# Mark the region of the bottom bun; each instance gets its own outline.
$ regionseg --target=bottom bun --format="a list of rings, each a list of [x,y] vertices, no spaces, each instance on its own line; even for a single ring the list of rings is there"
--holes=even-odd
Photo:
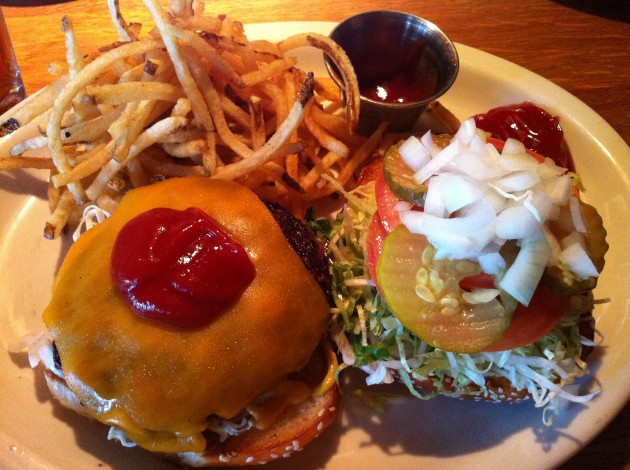
[[[208,431],[206,437],[208,443],[204,453],[188,452],[173,454],[161,454],[164,458],[192,467],[234,466],[261,464],[282,458],[286,458],[303,447],[322,433],[336,419],[341,394],[336,381],[322,395],[314,393],[301,403],[287,408],[274,424],[263,430],[253,428],[239,435],[220,442],[217,434]],[[61,376],[47,368],[44,374],[48,387],[55,398],[64,406],[84,416],[91,417],[86,409]],[[306,367],[293,377],[309,384],[314,390],[321,382],[322,378],[326,376],[329,366],[324,348],[320,347],[315,352]]]
[[[438,387],[431,378],[421,379],[412,378],[413,385],[420,393],[429,394],[437,394],[458,398],[499,403],[517,403],[533,397],[527,389],[518,389],[505,377],[485,377],[485,387],[472,383],[465,386],[455,386],[453,377],[445,377]],[[579,319],[579,331],[581,336],[592,342],[595,335],[594,326],[590,312],[586,312]],[[583,346],[580,355],[580,360],[585,361],[593,350],[593,346]],[[395,378],[402,382],[398,373],[393,371]]]
[[[506,377],[487,377],[483,391],[478,385],[471,383],[464,387],[455,387],[453,384],[454,379],[451,377],[446,377],[442,383],[440,391],[431,379],[422,380],[412,379],[415,387],[423,393],[438,393],[447,396],[465,399],[470,399],[480,401],[487,401],[499,403],[513,403],[522,401],[531,398],[531,394],[525,389],[517,390]]]
[[[205,452],[201,454],[193,453],[182,453],[177,455],[180,462],[193,467],[214,466],[234,466],[258,464],[262,464],[281,458],[286,458],[295,452],[300,450],[308,443],[320,435],[322,431],[332,423],[337,415],[340,396],[339,388],[335,385],[326,394],[319,396],[314,396],[298,405],[287,410],[274,425],[262,431],[254,429],[221,443],[209,443]]]

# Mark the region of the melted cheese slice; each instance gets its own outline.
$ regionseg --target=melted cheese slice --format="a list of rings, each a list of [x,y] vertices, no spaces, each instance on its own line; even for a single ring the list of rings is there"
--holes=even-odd
[[[137,444],[149,450],[162,452],[203,451],[206,443],[202,435],[209,414],[231,418],[264,392],[280,385],[288,373],[298,370],[306,363],[322,336],[328,317],[328,306],[324,295],[289,244],[266,207],[251,191],[235,183],[192,177],[171,180],[128,192],[111,218],[82,235],[69,252],[57,276],[52,300],[44,313],[44,319],[57,345],[68,385],[97,420],[121,429]],[[205,211],[221,224],[230,235],[246,249],[256,269],[256,278],[235,305],[209,325],[197,330],[180,330],[135,315],[123,302],[110,276],[109,261],[116,235],[124,224],[136,215],[155,207],[182,209],[197,207]]]

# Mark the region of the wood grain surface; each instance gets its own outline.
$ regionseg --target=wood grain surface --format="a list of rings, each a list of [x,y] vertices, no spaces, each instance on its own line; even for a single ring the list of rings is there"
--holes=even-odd
[[[206,9],[216,14],[224,13],[245,23],[280,21],[339,21],[353,14],[372,9],[392,9],[406,11],[426,18],[440,26],[454,41],[491,53],[524,67],[550,80],[577,97],[597,112],[619,133],[627,144],[630,140],[630,1],[578,0],[500,0],[451,0],[444,2],[425,0],[361,0],[319,0],[311,2],[299,2],[284,0],[225,0],[221,1],[206,1]],[[48,62],[53,59],[63,60],[64,42],[60,24],[61,17],[66,14],[72,17],[79,43],[86,52],[116,39],[116,35],[109,19],[106,0],[79,0],[62,2],[51,0],[0,0],[27,91],[31,94],[52,80],[47,71]],[[615,420],[591,443],[564,465],[562,469],[630,469],[630,406],[626,406]],[[127,21],[151,22],[140,0],[119,0]]]

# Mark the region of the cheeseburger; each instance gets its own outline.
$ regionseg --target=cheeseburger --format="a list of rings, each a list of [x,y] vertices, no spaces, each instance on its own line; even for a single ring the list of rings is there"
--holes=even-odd
[[[592,291],[603,267],[607,247],[602,220],[595,209],[580,198],[578,175],[567,169],[566,148],[556,119],[530,102],[496,111],[508,128],[532,134],[546,152],[556,144],[557,153],[542,156],[511,136],[488,134],[476,125],[485,119],[467,119],[453,136],[436,135],[412,136],[389,149],[382,159],[373,164],[360,186],[347,195],[348,205],[329,234],[334,270],[333,296],[335,302],[333,335],[346,364],[366,371],[368,385],[402,380],[413,395],[424,398],[439,394],[500,402],[513,402],[532,397],[538,406],[556,410],[560,399],[582,402],[598,393],[578,394],[569,385],[588,372],[585,359],[594,344]]]
[[[339,395],[332,373],[335,368],[334,356],[321,340],[328,323],[329,305],[325,289],[329,284],[328,265],[324,250],[306,227],[277,204],[266,204],[248,189],[231,182],[189,177],[170,180],[129,191],[111,217],[83,234],[70,249],[57,275],[51,301],[42,315],[52,338],[48,354],[43,354],[47,382],[54,396],[63,404],[112,428],[109,435],[127,446],[135,445],[194,466],[255,464],[287,456],[317,436],[335,417]]]

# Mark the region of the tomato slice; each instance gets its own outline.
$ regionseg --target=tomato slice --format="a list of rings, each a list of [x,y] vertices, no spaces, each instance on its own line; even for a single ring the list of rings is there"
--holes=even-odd
[[[539,284],[527,308],[519,303],[512,316],[509,327],[500,339],[484,350],[490,352],[514,349],[531,343],[541,338],[550,332],[556,325],[567,311],[570,303],[570,297],[558,295],[543,285]]]
[[[384,177],[382,167],[376,172],[375,183],[375,194],[378,213],[383,226],[388,233],[392,232],[401,222],[398,212],[395,208],[396,204],[400,201],[391,189]]]

